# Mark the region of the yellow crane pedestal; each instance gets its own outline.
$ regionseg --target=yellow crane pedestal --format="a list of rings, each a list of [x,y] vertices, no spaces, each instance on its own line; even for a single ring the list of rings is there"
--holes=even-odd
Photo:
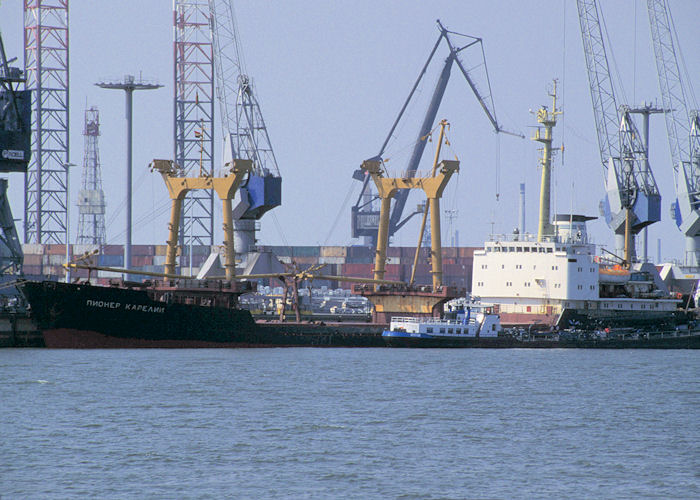
[[[233,239],[233,229],[232,200],[245,177],[252,168],[252,160],[235,159],[230,174],[224,177],[213,177],[204,175],[197,177],[188,177],[178,176],[181,172],[177,166],[170,160],[152,160],[151,171],[158,171],[162,176],[168,189],[172,202],[165,268],[165,274],[175,274],[175,259],[177,252],[177,244],[182,207],[187,192],[199,189],[213,189],[223,202],[223,219],[225,258],[224,266],[227,280],[233,279],[235,275],[235,253]]]
[[[443,310],[443,305],[450,300],[465,296],[466,289],[448,286],[433,289],[430,285],[406,287],[382,285],[378,286],[367,284],[353,285],[353,293],[365,297],[374,305],[373,316],[373,323],[386,324],[390,323],[392,317],[402,316],[419,317],[441,317]]]
[[[371,176],[376,186],[381,202],[380,216],[375,261],[374,280],[383,280],[385,272],[386,252],[388,244],[388,230],[390,213],[391,199],[399,189],[422,189],[426,194],[431,212],[431,256],[433,280],[433,288],[438,289],[442,284],[442,257],[439,201],[449,180],[454,173],[459,171],[459,161],[453,160],[442,160],[437,166],[436,175],[430,177],[396,178],[383,177],[380,161],[369,160],[364,162],[361,167]]]
[[[442,286],[442,253],[440,232],[439,201],[449,180],[454,173],[459,171],[459,161],[444,160],[434,166],[433,175],[429,177],[397,178],[384,177],[380,162],[367,160],[361,166],[372,178],[377,188],[381,203],[379,227],[375,257],[374,280],[384,280],[391,200],[399,189],[422,189],[426,195],[430,212],[431,240],[432,285],[404,286],[363,284],[354,286],[353,292],[367,298],[374,306],[373,321],[380,324],[389,323],[392,316],[439,317],[444,303],[459,296],[464,296],[466,290]]]

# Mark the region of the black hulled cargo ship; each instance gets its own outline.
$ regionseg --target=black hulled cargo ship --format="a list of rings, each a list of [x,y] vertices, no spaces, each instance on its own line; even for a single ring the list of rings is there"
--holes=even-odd
[[[256,323],[249,311],[238,307],[239,295],[253,291],[252,283],[244,282],[230,282],[218,280],[180,280],[171,282],[116,283],[112,286],[99,286],[83,283],[72,284],[49,281],[38,282],[30,281],[22,282],[19,286],[31,306],[31,315],[43,335],[45,347],[64,348],[126,348],[149,347],[176,348],[222,347],[321,346],[384,346],[381,336],[382,327],[369,324],[282,323],[276,322]]]
[[[249,310],[238,307],[239,295],[253,291],[253,285],[248,282],[232,282],[216,280],[167,280],[163,282],[116,282],[111,286],[97,286],[86,283],[73,283],[24,281],[18,285],[30,304],[31,317],[42,335],[45,347],[54,348],[214,348],[311,346],[324,347],[396,347],[597,348],[700,348],[700,331],[690,326],[660,331],[625,328],[606,331],[556,331],[540,336],[504,330],[490,337],[462,337],[436,342],[424,339],[405,341],[398,337],[383,337],[382,333],[389,325],[373,323],[355,323],[255,321]]]

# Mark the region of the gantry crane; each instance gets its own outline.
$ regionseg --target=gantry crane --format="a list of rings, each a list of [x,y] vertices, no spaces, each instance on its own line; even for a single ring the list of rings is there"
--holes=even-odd
[[[234,227],[239,251],[249,252],[255,244],[255,223],[269,210],[281,204],[281,177],[268,133],[253,86],[244,66],[240,41],[233,9],[232,0],[209,0],[210,26],[214,48],[215,83],[220,109],[224,142],[224,165],[235,159],[252,160],[252,167],[247,179],[239,190],[240,201],[234,212]]]
[[[31,152],[30,127],[31,107],[31,91],[27,90],[21,91],[16,87],[25,80],[20,69],[8,66],[13,60],[8,61],[5,54],[2,37],[0,33],[0,173],[17,172],[27,172]],[[3,178],[0,182],[0,275],[7,274],[22,275],[23,255],[7,195],[8,180]]]
[[[661,197],[648,161],[648,155],[631,116],[631,109],[628,105],[617,106],[604,43],[598,7],[595,0],[577,0],[578,13],[592,101],[601,160],[605,176],[606,196],[602,204],[606,221],[615,234],[616,254],[624,254],[623,263],[628,268],[634,259],[634,238],[643,228],[660,220],[660,209]]]
[[[471,47],[479,47],[481,51],[481,66],[486,67],[482,39],[447,30],[438,19],[437,26],[440,33],[434,46],[415,83],[392,126],[377,155],[367,161],[383,161],[382,157],[390,140],[403,116],[440,44],[444,40],[448,47],[449,52],[435,87],[405,171],[405,178],[413,177],[419,166],[430,133],[434,126],[437,113],[449,80],[452,66],[456,63],[487,116],[496,132],[502,132],[522,137],[523,135],[505,131],[497,121],[488,74],[485,69],[487,94],[481,93],[473,77],[459,58],[461,52]],[[360,194],[351,212],[352,237],[371,237],[372,246],[376,246],[379,223],[379,212],[370,208],[377,196],[368,196],[371,175],[359,168],[353,173],[353,178],[364,182]],[[388,237],[393,236],[416,212],[402,220],[402,215],[409,193],[409,189],[400,189],[395,196],[388,227]],[[462,46],[455,45],[450,35],[467,39],[467,43]]]
[[[674,31],[672,17],[666,0],[648,0],[647,6],[663,106],[666,111],[665,116],[672,163],[675,173],[676,202],[672,204],[672,214],[678,227],[685,234],[686,244],[684,264],[695,268],[700,265],[700,117],[697,109],[688,109],[689,94],[685,88],[690,82],[683,83],[673,38]]]

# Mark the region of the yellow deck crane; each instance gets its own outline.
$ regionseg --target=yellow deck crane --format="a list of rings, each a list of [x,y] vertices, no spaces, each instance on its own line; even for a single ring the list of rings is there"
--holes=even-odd
[[[413,286],[412,282],[408,284],[385,286],[378,284],[355,286],[355,292],[369,299],[374,305],[374,321],[386,324],[395,315],[435,316],[443,303],[464,293],[464,290],[458,290],[454,287],[443,287],[442,278],[442,254],[440,220],[440,200],[446,186],[453,174],[459,171],[459,160],[443,160],[438,163],[440,147],[447,123],[444,119],[441,123],[440,139],[431,175],[424,177],[389,177],[384,175],[381,162],[376,160],[368,160],[362,163],[361,167],[372,179],[376,187],[381,203],[379,226],[375,256],[374,281],[379,282],[384,279],[389,232],[391,202],[399,190],[419,189],[424,191],[428,200],[421,230],[421,237],[428,212],[430,212],[432,277],[432,286]],[[421,250],[419,241],[417,251]]]
[[[214,190],[219,196],[223,204],[223,222],[225,255],[224,264],[227,281],[235,278],[235,252],[233,240],[233,228],[232,201],[237,190],[252,167],[252,161],[239,159],[232,162],[229,174],[223,177],[215,177],[204,175],[197,177],[185,177],[175,163],[170,160],[154,160],[151,165],[151,169],[160,173],[168,189],[172,202],[165,268],[165,274],[175,274],[178,234],[183,202],[187,193],[193,190]]]
[[[426,177],[396,178],[383,177],[380,161],[366,160],[360,167],[370,175],[376,186],[381,202],[379,228],[375,259],[374,279],[379,280],[384,279],[387,246],[388,242],[389,216],[391,201],[399,189],[420,189],[424,191],[428,200],[426,211],[430,210],[431,244],[431,256],[433,280],[433,288],[436,289],[442,286],[442,252],[440,228],[440,216],[439,201],[449,180],[454,173],[459,171],[459,161],[451,160],[444,160],[434,166],[432,176]],[[442,121],[441,137],[446,123]]]

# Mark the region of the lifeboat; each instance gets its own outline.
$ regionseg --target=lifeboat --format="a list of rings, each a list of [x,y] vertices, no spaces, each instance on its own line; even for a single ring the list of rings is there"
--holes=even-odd
[[[620,265],[615,265],[613,266],[601,266],[599,269],[599,279],[601,283],[624,283],[630,280],[630,271],[621,267]]]

